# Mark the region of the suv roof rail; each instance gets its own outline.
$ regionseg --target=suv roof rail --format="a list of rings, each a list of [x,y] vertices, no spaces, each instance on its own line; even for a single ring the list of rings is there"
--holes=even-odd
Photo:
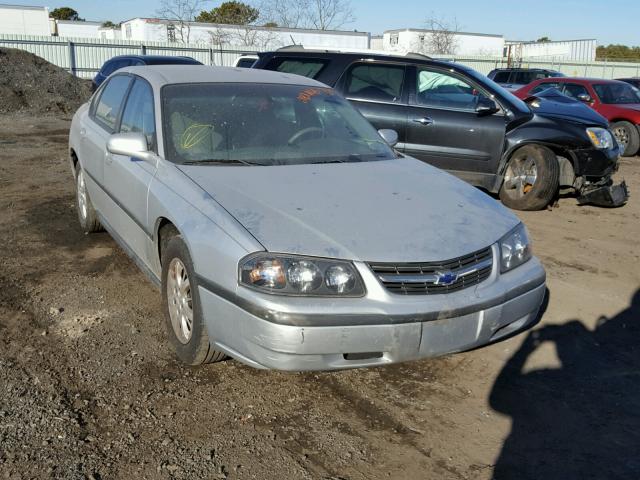
[[[433,60],[429,56],[413,52],[392,52],[368,49],[346,48],[337,47],[333,48],[306,48],[301,45],[290,45],[284,47],[278,48],[276,52],[311,52],[334,53],[355,53],[360,54],[383,55],[389,56],[404,57],[423,60]]]

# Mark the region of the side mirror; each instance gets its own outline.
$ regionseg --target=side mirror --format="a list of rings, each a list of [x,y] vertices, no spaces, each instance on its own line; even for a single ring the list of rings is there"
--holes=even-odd
[[[390,147],[394,147],[398,142],[398,135],[396,131],[391,129],[379,129],[378,132],[380,136]]]
[[[118,133],[110,136],[107,143],[107,148],[108,152],[117,155],[121,155],[129,157],[133,160],[141,160],[143,161],[152,162],[155,157],[155,153],[150,151],[146,137],[141,133]]]
[[[594,100],[588,94],[582,93],[577,96],[577,99],[585,103],[590,103]]]
[[[494,100],[484,97],[480,97],[477,105],[475,111],[480,116],[486,116],[491,115],[499,111],[499,107]]]

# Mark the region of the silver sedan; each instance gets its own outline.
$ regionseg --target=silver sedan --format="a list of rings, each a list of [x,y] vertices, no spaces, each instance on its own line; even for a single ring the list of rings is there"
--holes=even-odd
[[[192,365],[221,360],[228,356],[255,367],[288,370],[318,370],[374,366],[467,350],[488,344],[533,325],[545,294],[545,271],[533,255],[527,232],[520,220],[487,195],[448,174],[392,150],[399,137],[395,131],[377,131],[339,94],[314,80],[270,71],[192,66],[154,66],[123,69],[111,76],[73,118],[70,135],[70,161],[76,179],[79,220],[86,233],[106,229],[161,291],[168,332],[180,360]]]

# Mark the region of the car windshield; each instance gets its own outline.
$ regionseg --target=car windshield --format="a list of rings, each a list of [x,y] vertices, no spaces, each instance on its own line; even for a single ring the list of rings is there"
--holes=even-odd
[[[609,83],[605,84],[594,84],[593,87],[602,103],[607,104],[633,104],[640,103],[640,92],[629,84],[623,83]]]
[[[396,154],[384,141],[377,132],[345,99],[329,88],[272,84],[217,83],[213,84],[181,84],[165,86],[162,90],[165,147],[167,159],[177,163],[264,165],[290,165],[297,164],[372,161],[396,158]]]

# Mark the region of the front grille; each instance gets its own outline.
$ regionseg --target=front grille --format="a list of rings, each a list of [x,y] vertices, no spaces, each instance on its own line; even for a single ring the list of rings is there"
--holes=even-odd
[[[476,285],[487,279],[490,275],[492,270],[493,256],[491,247],[455,259],[439,262],[417,263],[369,263],[370,267],[387,290],[395,294],[412,295],[446,294]]]

